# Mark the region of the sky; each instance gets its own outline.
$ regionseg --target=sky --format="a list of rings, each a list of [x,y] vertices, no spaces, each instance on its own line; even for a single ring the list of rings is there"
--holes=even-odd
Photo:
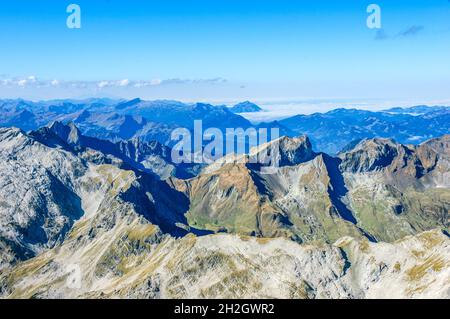
[[[325,1],[267,0],[150,0],[146,1],[92,0],[1,0],[0,5],[0,98],[21,98],[34,99],[104,97],[158,99],[176,99],[186,101],[204,101],[229,103],[246,99],[269,104],[293,101],[345,101],[349,103],[360,101],[370,106],[389,103],[438,103],[450,100],[450,0]],[[67,28],[67,6],[73,3],[81,8],[81,29]],[[381,29],[370,29],[367,25],[367,7],[374,2],[381,10]]]

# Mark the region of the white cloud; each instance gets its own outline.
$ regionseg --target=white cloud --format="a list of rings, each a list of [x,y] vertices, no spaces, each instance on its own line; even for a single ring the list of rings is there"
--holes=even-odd
[[[218,78],[204,79],[183,79],[177,78],[162,80],[160,83],[161,85],[166,84],[213,84],[211,85],[218,84],[222,84],[227,82],[227,80],[219,77]]]
[[[18,80],[17,83],[17,85],[21,87],[25,87],[27,85],[28,81],[25,79],[21,79],[23,80]]]
[[[127,87],[142,88],[154,86],[169,85],[198,84],[208,84],[213,85],[227,82],[224,78],[201,79],[182,79],[178,78],[168,79],[134,80],[125,79],[119,80],[84,81],[65,81],[56,79],[50,80],[39,80],[35,75],[30,75],[30,76],[18,78],[5,78],[0,80],[0,85],[6,86],[29,87],[35,88],[50,87],[73,88],[83,89],[87,88],[98,89],[103,89],[116,87],[120,87],[124,88]]]
[[[130,83],[131,82],[127,79],[124,79],[118,82],[118,84],[119,86],[124,87],[128,86]]]
[[[99,81],[97,85],[99,88],[103,88],[111,86],[109,85],[111,84],[107,81],[101,81],[100,82]]]
[[[150,81],[150,85],[157,86],[155,85],[160,85],[162,82],[162,80],[158,79],[154,79]]]
[[[37,87],[39,87],[43,84],[39,81],[38,81],[37,77],[33,75],[22,78],[17,78],[9,79],[9,78],[1,80],[0,83],[1,84],[5,86],[16,86],[23,87],[31,85],[33,85]]]

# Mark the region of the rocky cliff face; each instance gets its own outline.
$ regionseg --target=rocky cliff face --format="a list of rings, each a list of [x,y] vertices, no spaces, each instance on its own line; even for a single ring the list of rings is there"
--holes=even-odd
[[[83,213],[80,197],[75,192],[81,177],[87,172],[88,168],[84,162],[75,156],[62,150],[51,149],[37,142],[18,129],[0,129],[0,231],[1,255],[0,264],[2,268],[19,260],[24,260],[34,256],[46,248],[50,248],[62,240],[73,224]]]
[[[378,139],[364,140],[359,143],[352,149],[339,155],[342,161],[341,168],[344,172],[357,173],[382,173],[383,177],[390,183],[395,185],[403,189],[410,187],[426,189],[424,188],[435,187],[441,184],[434,177],[442,177],[442,173],[449,170],[449,150],[448,145],[449,136],[443,136],[442,138],[429,141],[417,146],[405,145],[398,144],[394,141],[386,139]]]
[[[415,147],[402,145],[389,140],[380,139],[363,141],[347,152],[340,155],[342,162],[340,166],[348,189],[349,206],[359,221],[359,225],[378,240],[387,241],[395,240],[414,233],[418,230],[425,230],[437,227],[448,229],[449,225],[450,197],[448,182],[449,161],[448,152],[448,135],[441,138],[430,141]]]
[[[166,183],[162,182],[150,175],[131,170],[125,170],[110,164],[96,164],[78,156],[69,149],[65,143],[55,139],[48,143],[51,147],[43,144],[33,137],[18,129],[0,129],[1,171],[0,221],[1,261],[2,268],[37,255],[63,242],[70,231],[74,230],[75,222],[86,219],[93,215],[97,221],[101,210],[103,219],[98,228],[91,225],[90,236],[97,231],[105,231],[105,226],[116,227],[118,215],[134,214],[134,218],[144,219],[154,223],[157,229],[162,229],[168,233],[180,231],[176,223],[185,224],[184,212],[188,201],[183,195],[168,187]]]

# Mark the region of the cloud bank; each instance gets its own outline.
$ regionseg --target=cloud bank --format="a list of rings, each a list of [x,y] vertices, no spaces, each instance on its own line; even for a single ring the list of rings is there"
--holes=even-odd
[[[219,77],[208,79],[187,79],[175,78],[171,79],[133,80],[126,79],[116,80],[83,81],[67,81],[55,79],[47,80],[42,80],[33,75],[22,77],[8,77],[4,75],[0,77],[0,86],[7,87],[12,87],[23,88],[27,87],[32,88],[49,88],[56,87],[60,88],[87,89],[97,89],[99,90],[109,88],[141,88],[157,86],[170,85],[201,84],[208,84],[213,85],[227,83],[227,80]]]

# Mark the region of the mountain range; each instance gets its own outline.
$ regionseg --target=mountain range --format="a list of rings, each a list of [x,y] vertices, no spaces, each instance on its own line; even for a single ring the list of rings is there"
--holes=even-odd
[[[402,144],[390,138],[363,138],[350,144],[336,155],[319,152],[307,135],[284,136],[253,148],[246,154],[230,154],[209,165],[176,164],[170,160],[170,145],[135,138],[103,139],[85,134],[74,119],[66,122],[56,115],[49,125],[27,131],[17,128],[0,128],[0,298],[21,298],[219,298],[359,298],[386,297],[397,298],[450,297],[450,217],[450,135],[443,135],[415,145]],[[166,125],[177,125],[174,114],[164,114],[165,102],[149,107],[146,101],[134,100],[114,104],[91,101],[90,113],[98,108],[115,110],[119,116],[148,117]],[[231,116],[223,125],[236,121],[242,124],[250,122],[222,108],[195,104],[190,107],[190,120],[201,116],[212,125],[224,116]],[[261,165],[251,160],[273,147],[277,148],[280,167],[271,174],[262,174]],[[175,112],[187,112],[184,106],[170,103]],[[46,111],[36,111],[35,115],[52,112],[49,105]],[[23,112],[23,105],[15,105],[15,112]],[[75,106],[66,105],[67,117]],[[123,110],[141,110],[132,115]]]
[[[310,115],[299,115],[279,121],[281,124],[297,134],[308,134],[314,144],[316,149],[331,154],[337,154],[350,143],[354,143],[362,139],[379,137],[384,138],[392,138],[403,144],[419,144],[429,139],[450,133],[450,107],[423,107],[399,108],[376,112],[353,109],[337,109],[324,113],[317,113]]]
[[[216,128],[225,133],[227,128],[267,128],[279,128],[281,136],[294,137],[303,134],[308,134],[315,151],[335,155],[348,146],[367,138],[392,138],[401,143],[417,145],[429,139],[441,136],[450,132],[450,106],[417,106],[409,108],[394,108],[383,111],[369,111],[353,109],[337,109],[324,113],[316,113],[309,115],[298,115],[278,121],[265,123],[252,123],[241,115],[250,112],[261,112],[261,107],[247,101],[230,107],[199,103],[189,104],[168,100],[144,101],[138,98],[131,100],[90,99],[81,101],[65,100],[34,102],[19,100],[0,100],[1,119],[0,127],[17,127],[26,131],[38,129],[55,121],[72,122],[86,135],[115,142],[135,138],[149,142],[156,141],[168,146],[174,146],[170,133],[176,128],[186,128],[192,132],[195,120],[202,120],[203,129]]]

